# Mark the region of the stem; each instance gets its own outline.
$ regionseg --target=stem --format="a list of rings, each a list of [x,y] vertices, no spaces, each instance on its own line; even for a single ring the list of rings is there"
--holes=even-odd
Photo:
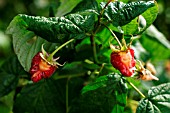
[[[94,61],[97,63],[99,63],[97,56],[96,47],[95,40],[94,42],[94,37],[97,32],[99,29],[101,25],[101,21],[100,23],[105,7],[106,8],[112,0],[109,0],[101,11],[99,16],[98,17],[98,23],[97,23],[95,28],[96,28],[93,32],[91,36],[90,36],[92,47],[93,45],[93,51]],[[114,1],[115,0],[113,0],[113,1]]]
[[[66,88],[66,113],[70,112],[69,111],[69,107],[68,96],[68,86],[69,80],[70,78],[67,79]]]
[[[74,75],[70,75],[58,76],[55,78],[56,80],[66,78],[72,78],[84,76],[84,74],[76,74]]]
[[[143,98],[145,98],[145,95],[132,83],[128,81],[126,82],[133,87],[142,97]]]
[[[122,45],[117,37],[109,27],[104,24],[101,25],[103,25],[110,31],[112,35],[116,40],[118,43],[120,48],[122,48]]]
[[[106,64],[107,63],[102,63],[102,64],[97,76],[98,77]]]
[[[94,62],[98,63],[99,62],[97,56],[96,48],[96,44],[94,40],[94,35],[91,35],[90,39],[91,37],[92,48],[93,46],[93,52]]]
[[[53,57],[55,53],[68,44],[73,41],[74,41],[74,39],[70,39],[70,40],[66,42],[60,46],[54,51],[52,52],[54,53],[51,53],[47,60],[53,59],[51,58]]]

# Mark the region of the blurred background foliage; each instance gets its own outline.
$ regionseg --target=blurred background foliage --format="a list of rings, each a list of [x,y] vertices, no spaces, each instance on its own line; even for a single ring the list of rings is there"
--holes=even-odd
[[[5,34],[5,31],[10,22],[13,18],[15,16],[18,14],[24,14],[37,16],[44,16],[48,17],[50,14],[49,15],[49,10],[54,9],[53,11],[55,12],[55,16],[61,16],[67,13],[82,0],[0,0],[0,66],[1,66],[7,57],[14,53],[12,48],[12,44],[11,37]],[[170,41],[170,1],[166,0],[157,0],[159,7],[159,13],[157,18],[154,23],[154,25],[160,32],[164,34],[166,38]],[[160,80],[155,82],[142,82],[143,86],[139,85],[141,90],[145,91],[149,89],[149,86],[154,85],[152,84],[156,85],[167,82],[170,82],[170,57],[169,55],[169,59],[162,60],[157,62],[152,62],[156,67],[157,72],[156,76],[158,76]],[[7,95],[3,97],[0,98],[0,113],[7,113],[11,112],[13,104],[13,98],[14,92],[12,92]],[[135,101],[129,100],[128,104],[132,109],[136,109],[137,102]],[[128,91],[131,93],[128,95],[138,95],[132,88],[132,91]],[[127,2],[131,1],[129,0],[123,0],[121,1]],[[158,52],[157,51],[156,48],[154,51]],[[141,83],[139,83],[134,84],[137,85]],[[103,0],[97,0],[100,1],[105,1]],[[133,1],[137,1],[135,0],[130,0]],[[129,110],[127,107],[127,111]],[[139,50],[139,45],[138,48]]]

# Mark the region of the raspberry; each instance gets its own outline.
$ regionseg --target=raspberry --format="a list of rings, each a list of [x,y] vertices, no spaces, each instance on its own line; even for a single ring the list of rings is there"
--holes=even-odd
[[[60,46],[50,54],[48,54],[44,49],[42,44],[41,52],[38,52],[33,58],[31,63],[31,67],[29,71],[29,72],[31,75],[31,79],[33,82],[37,82],[44,78],[49,78],[55,71],[58,67],[59,66],[63,66],[64,64],[62,65],[57,62],[56,62],[59,58],[59,57],[54,59],[53,57],[55,53],[61,49],[61,48],[74,41],[74,39],[70,39],[70,40],[66,42]]]
[[[29,72],[32,76],[31,75],[31,79],[33,82],[37,82],[44,78],[49,78],[55,71],[57,67],[58,66],[52,65],[50,64],[41,57],[40,54],[42,54],[42,52],[37,53],[34,57],[33,57],[30,70]]]
[[[129,77],[133,75],[135,67],[136,61],[135,63],[134,54],[134,50],[130,48],[124,51],[114,52],[111,53],[111,63],[113,66],[115,68],[119,70],[123,76],[125,76]]]

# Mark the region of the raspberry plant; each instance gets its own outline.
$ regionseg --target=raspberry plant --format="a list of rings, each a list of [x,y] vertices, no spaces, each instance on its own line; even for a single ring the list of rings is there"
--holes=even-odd
[[[170,108],[170,84],[166,83],[151,87],[148,91],[148,93],[143,93],[141,89],[142,83],[151,80],[158,80],[154,72],[154,67],[150,69],[144,66],[148,61],[153,62],[166,59],[170,56],[169,52],[170,46],[169,42],[164,38],[157,37],[151,33],[151,27],[158,14],[158,5],[156,1],[140,1],[128,2],[124,0],[115,1],[113,0],[109,0],[104,2],[100,0],[82,0],[69,12],[59,16],[54,17],[32,16],[24,14],[19,14],[12,20],[7,29],[6,33],[11,34],[12,38],[13,48],[16,55],[11,57],[2,65],[2,69],[0,79],[0,97],[7,95],[12,91],[14,91],[14,103],[12,109],[14,113],[78,113],[116,113],[131,112],[132,101],[138,103],[133,111],[137,113],[168,113]],[[51,11],[49,15],[55,15]],[[62,66],[59,64],[65,64]]]

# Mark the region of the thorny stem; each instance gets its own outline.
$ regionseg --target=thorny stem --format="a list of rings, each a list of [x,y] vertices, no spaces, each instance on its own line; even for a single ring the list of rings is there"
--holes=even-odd
[[[142,97],[143,98],[145,98],[145,95],[132,83],[127,80],[127,83],[133,87]]]
[[[74,39],[70,39],[70,40],[66,42],[60,46],[54,51],[52,52],[54,53],[51,53],[47,60],[53,59],[52,58],[56,52],[57,52],[62,48],[71,42],[75,40]]]
[[[122,48],[122,45],[117,37],[109,27],[104,24],[101,25],[103,25],[109,30],[118,43],[120,48]]]

